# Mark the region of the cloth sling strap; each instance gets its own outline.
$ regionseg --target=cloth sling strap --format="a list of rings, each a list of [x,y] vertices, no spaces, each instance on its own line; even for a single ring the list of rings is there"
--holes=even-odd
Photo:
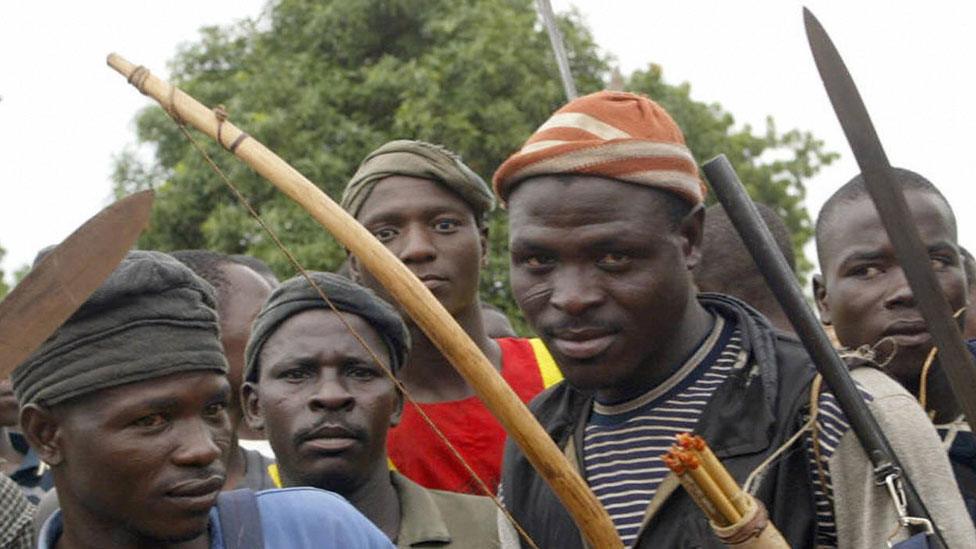
[[[217,506],[225,549],[264,549],[264,541],[259,512],[255,492],[249,489],[239,489],[237,490],[221,492],[217,500]]]

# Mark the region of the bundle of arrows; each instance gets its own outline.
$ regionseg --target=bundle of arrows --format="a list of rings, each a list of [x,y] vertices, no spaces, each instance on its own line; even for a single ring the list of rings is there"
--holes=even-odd
[[[676,444],[662,457],[667,466],[674,472],[686,491],[708,518],[716,535],[729,547],[764,549],[785,548],[789,547],[777,529],[769,520],[764,505],[742,489],[701,437],[686,432],[676,435]]]

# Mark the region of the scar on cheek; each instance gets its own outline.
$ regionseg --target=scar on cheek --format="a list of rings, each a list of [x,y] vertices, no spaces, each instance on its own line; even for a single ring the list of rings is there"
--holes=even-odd
[[[543,301],[547,300],[551,296],[552,292],[550,288],[540,288],[538,289],[534,289],[525,294],[524,298],[521,300],[525,303],[533,303],[539,301]]]

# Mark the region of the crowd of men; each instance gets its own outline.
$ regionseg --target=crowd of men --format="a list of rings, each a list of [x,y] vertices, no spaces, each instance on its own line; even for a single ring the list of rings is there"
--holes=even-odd
[[[132,252],[80,309],[0,386],[0,547],[83,548],[519,547],[584,548],[581,532],[548,485],[446,358],[353,255],[340,273],[307,272],[280,283],[258,259],[201,250]],[[407,140],[387,142],[365,158],[343,193],[341,204],[420,279],[476,344],[592,488],[626,547],[721,547],[708,520],[661,460],[679,432],[700,433],[739,483],[753,474],[752,493],[792,547],[880,547],[909,538],[891,493],[874,480],[873,468],[836,399],[820,378],[720,207],[705,208],[706,189],[680,129],[661,106],[641,95],[606,91],[576,99],[555,112],[494,174],[491,187],[455,154],[439,145]],[[933,343],[861,178],[856,176],[827,201],[815,225],[820,272],[813,281],[817,307],[852,363],[851,375],[931,515],[938,533],[950,547],[976,547],[976,443],[937,359],[926,367]],[[972,258],[958,246],[954,211],[936,187],[914,172],[896,169],[892,177],[902,187],[945,294],[960,316],[976,287]],[[508,210],[512,293],[537,338],[516,337],[504,314],[482,303],[477,289],[489,242],[486,216],[498,201]],[[760,208],[788,262],[794,264],[790,235],[774,210]]]

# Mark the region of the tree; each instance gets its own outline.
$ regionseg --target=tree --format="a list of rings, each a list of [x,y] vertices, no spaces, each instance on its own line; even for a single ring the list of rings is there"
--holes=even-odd
[[[208,105],[225,104],[232,120],[284,158],[334,198],[369,151],[392,138],[416,138],[443,144],[462,154],[468,164],[486,178],[564,101],[547,35],[537,21],[532,0],[279,0],[268,5],[262,22],[246,21],[235,26],[204,28],[198,41],[181,48],[172,63],[172,81]],[[148,108],[137,116],[137,140],[151,152],[152,161],[144,161],[135,147],[120,152],[115,161],[115,190],[120,196],[144,188],[156,188],[157,195],[151,227],[139,241],[142,247],[165,250],[206,247],[232,253],[246,253],[266,259],[279,275],[290,276],[294,270],[159,108]],[[809,239],[809,218],[802,206],[803,181],[831,159],[815,139],[799,132],[777,134],[771,122],[764,135],[753,135],[749,128],[735,129],[733,118],[718,107],[691,100],[688,85],[672,86],[662,81],[660,69],[652,68],[629,77],[627,86],[661,100],[687,129],[691,148],[701,159],[715,151],[726,152],[758,198],[771,200],[785,214],[799,246]],[[266,182],[207,140],[199,140],[307,269],[335,270],[346,254],[313,220]],[[600,52],[576,12],[559,19],[580,93],[602,90],[609,76],[609,59]],[[482,285],[486,299],[505,309],[523,329],[509,291],[507,233],[503,211],[491,217],[491,253]],[[793,156],[791,161],[762,162],[760,154],[783,149]]]

